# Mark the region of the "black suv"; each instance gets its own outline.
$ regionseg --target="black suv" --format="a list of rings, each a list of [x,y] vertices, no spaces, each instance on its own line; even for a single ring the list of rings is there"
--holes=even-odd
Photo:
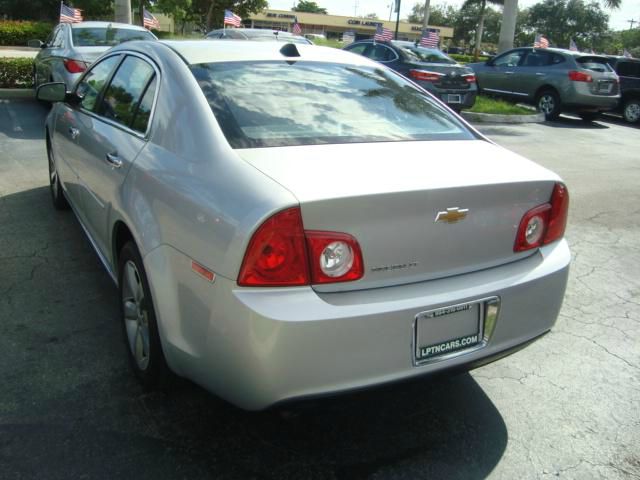
[[[616,72],[619,75],[621,99],[616,111],[622,114],[623,118],[628,122],[633,123],[640,121],[640,59],[631,58],[620,56],[608,56],[607,60],[609,64]]]

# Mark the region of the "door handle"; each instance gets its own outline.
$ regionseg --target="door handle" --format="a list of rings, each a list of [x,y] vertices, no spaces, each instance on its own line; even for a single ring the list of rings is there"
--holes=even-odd
[[[69,127],[69,129],[68,130],[71,137],[71,139],[75,140],[79,135],[80,133],[79,129],[78,129],[74,127]]]
[[[123,164],[122,160],[118,157],[117,153],[107,153],[106,155],[106,159],[107,163],[111,165],[114,168],[120,168]]]
[[[512,71],[507,71],[503,73],[506,73],[504,74],[511,75],[515,73]]]
[[[546,75],[542,72],[536,72],[536,74],[537,76],[541,76]]]

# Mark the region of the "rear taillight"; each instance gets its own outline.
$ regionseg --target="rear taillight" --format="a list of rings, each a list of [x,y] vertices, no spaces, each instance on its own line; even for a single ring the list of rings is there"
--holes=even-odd
[[[311,283],[331,283],[357,280],[363,276],[363,264],[360,247],[356,240],[350,235],[342,233],[319,231],[305,231],[311,264]]]
[[[77,60],[69,59],[67,58],[63,60],[64,66],[69,73],[80,73],[84,72],[87,68],[87,63]]]
[[[436,82],[440,80],[444,75],[440,73],[427,71],[423,70],[411,69],[409,72],[410,77],[416,80],[421,81]]]
[[[357,242],[352,236],[343,233],[319,231],[304,231],[300,209],[296,207],[279,212],[264,222],[254,234],[249,244],[239,273],[238,284],[242,286],[294,286],[309,285],[313,283],[331,283],[357,280],[362,277],[364,272],[361,251]]]
[[[569,79],[572,81],[583,82],[592,82],[593,80],[592,76],[586,73],[578,71],[569,71],[568,73]]]
[[[476,82],[476,76],[473,74],[465,74],[467,75],[463,75],[463,77],[468,83],[472,83]]]
[[[568,215],[569,197],[567,189],[565,185],[561,183],[556,183],[549,203],[542,204],[526,212],[521,221],[517,233],[514,248],[514,252],[519,252],[539,247],[562,238],[564,234]]]

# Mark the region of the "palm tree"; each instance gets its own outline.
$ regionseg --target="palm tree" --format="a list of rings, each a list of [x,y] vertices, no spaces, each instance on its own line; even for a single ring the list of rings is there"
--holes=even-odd
[[[482,37],[483,33],[485,16],[487,3],[490,3],[496,5],[504,5],[504,0],[465,0],[462,7],[463,8],[471,6],[479,6],[479,18],[478,27],[476,31],[476,35],[474,53],[474,60],[477,60],[480,52]],[[615,2],[619,2],[622,0],[604,0],[607,1]]]
[[[604,0],[604,5],[609,9],[619,9],[621,5],[621,0]]]

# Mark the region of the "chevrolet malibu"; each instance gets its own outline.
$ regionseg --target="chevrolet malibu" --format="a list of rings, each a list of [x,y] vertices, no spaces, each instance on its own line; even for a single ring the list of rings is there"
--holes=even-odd
[[[173,371],[241,407],[254,410],[292,399],[342,392],[450,370],[472,368],[509,354],[543,335],[554,325],[563,299],[571,256],[564,235],[569,200],[567,188],[556,174],[493,144],[415,84],[387,68],[356,54],[322,47],[278,43],[186,41],[182,42],[129,42],[113,48],[92,65],[69,92],[61,82],[42,85],[36,96],[55,103],[45,123],[52,203],[60,209],[71,206],[119,291],[123,331],[131,366],[145,387],[161,386]]]

